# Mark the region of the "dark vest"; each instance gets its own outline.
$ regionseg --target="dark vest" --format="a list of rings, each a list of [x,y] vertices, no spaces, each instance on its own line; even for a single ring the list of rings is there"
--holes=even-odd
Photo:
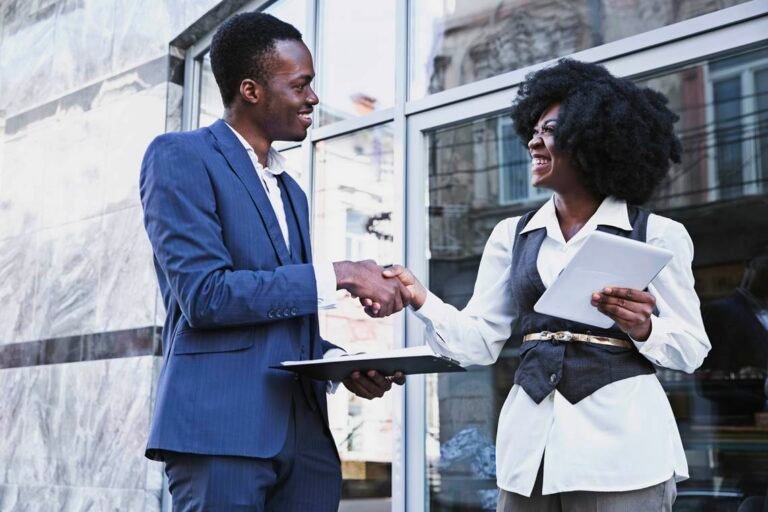
[[[579,342],[561,342],[552,340],[523,342],[521,349],[521,361],[513,380],[538,404],[556,388],[568,401],[575,404],[607,384],[639,375],[655,373],[654,366],[633,347],[625,348]],[[534,312],[533,307],[545,290],[536,264],[540,247],[546,236],[546,229],[542,228],[525,233],[521,232],[535,212],[529,212],[520,219],[517,226],[513,250],[511,274],[511,287],[514,299],[515,317],[512,327],[512,337],[521,339],[524,335],[544,331],[566,331],[629,340],[631,339],[616,326],[604,329]],[[632,231],[627,231],[611,226],[599,225],[596,230],[645,242],[649,211],[628,205],[628,212]]]

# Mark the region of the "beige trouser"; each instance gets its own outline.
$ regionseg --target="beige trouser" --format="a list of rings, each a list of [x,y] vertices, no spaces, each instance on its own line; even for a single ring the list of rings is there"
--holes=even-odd
[[[674,476],[665,482],[646,488],[628,491],[611,492],[573,491],[542,496],[542,473],[540,469],[531,497],[526,497],[508,491],[500,490],[497,508],[497,512],[671,512],[677,494]]]

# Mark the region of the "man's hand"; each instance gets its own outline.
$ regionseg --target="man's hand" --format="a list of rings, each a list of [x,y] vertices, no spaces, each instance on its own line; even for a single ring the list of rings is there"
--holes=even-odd
[[[417,310],[426,302],[427,290],[415,277],[410,270],[400,265],[393,265],[385,268],[381,274],[388,279],[397,279],[407,289],[411,296],[410,305]],[[383,314],[380,306],[376,301],[361,295],[360,302],[367,314],[372,317],[382,317],[387,315]]]
[[[401,310],[411,303],[411,295],[406,286],[396,279],[388,279],[382,275],[383,269],[372,260],[367,260],[358,262],[352,262],[346,261],[333,263],[337,279],[337,287],[348,290],[354,297],[362,297],[370,299],[371,303],[376,303],[379,307],[377,316],[388,316]]]
[[[401,386],[405,381],[405,375],[401,372],[397,372],[391,377],[386,377],[374,370],[370,370],[364,373],[358,371],[354,372],[343,381],[344,386],[350,391],[358,396],[369,400],[382,397],[386,392],[390,390],[393,382]]]
[[[629,335],[633,339],[639,341],[647,340],[651,332],[651,318],[656,301],[653,295],[647,292],[626,288],[605,288],[600,292],[592,293],[591,302],[592,306],[596,307],[599,311],[614,320],[622,331]]]

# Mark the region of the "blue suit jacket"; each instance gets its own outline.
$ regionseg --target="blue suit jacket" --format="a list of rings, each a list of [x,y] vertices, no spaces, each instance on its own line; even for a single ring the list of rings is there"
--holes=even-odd
[[[312,264],[292,264],[276,216],[244,147],[221,119],[209,127],[190,132],[162,134],[149,145],[142,164],[140,186],[146,228],[154,253],[154,263],[167,314],[163,332],[163,358],[146,456],[160,458],[163,450],[203,454],[269,457],[275,455],[284,444],[291,403],[292,374],[268,368],[284,360],[318,358],[333,345],[321,339],[318,330],[316,281]],[[280,177],[284,197],[294,208],[307,261],[311,262],[308,209],[305,193],[285,172]],[[325,383],[313,383],[314,390],[327,423]]]

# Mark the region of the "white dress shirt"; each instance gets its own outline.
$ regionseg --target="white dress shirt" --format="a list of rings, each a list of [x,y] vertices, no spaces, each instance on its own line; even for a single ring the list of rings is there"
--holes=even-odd
[[[267,167],[262,166],[252,146],[231,126],[227,124],[246,150],[253,165],[256,173],[266,192],[279,224],[286,246],[290,251],[289,233],[280,188],[276,177],[286,171],[285,158],[272,147],[268,152]],[[331,309],[336,307],[336,278],[332,263],[328,262],[313,263],[316,282],[316,286],[318,297],[318,309]]]
[[[639,489],[663,482],[673,476],[679,481],[688,477],[688,467],[674,416],[666,395],[654,373],[619,380],[601,388],[576,404],[571,404],[556,390],[537,405],[518,384],[513,386],[501,410],[496,443],[497,484],[502,489],[530,497],[541,461],[544,456],[543,494],[580,490],[591,491],[617,491]],[[494,363],[511,333],[513,314],[510,274],[515,232],[519,217],[502,220],[494,229],[484,249],[472,298],[461,312],[432,294],[415,314],[425,322],[427,342],[435,351],[457,359],[464,365]],[[640,353],[656,365],[690,373],[700,366],[710,347],[702,322],[691,266],[694,251],[691,240],[682,224],[651,213],[647,226],[647,243],[672,250],[674,258],[648,287],[657,300],[658,316],[653,316],[651,336],[644,342],[634,342]],[[538,254],[537,267],[545,287],[549,286],[583,243],[587,235],[603,224],[631,230],[625,201],[607,198],[580,231],[566,243],[560,229],[552,198],[533,215],[523,232],[545,227],[547,234]]]

